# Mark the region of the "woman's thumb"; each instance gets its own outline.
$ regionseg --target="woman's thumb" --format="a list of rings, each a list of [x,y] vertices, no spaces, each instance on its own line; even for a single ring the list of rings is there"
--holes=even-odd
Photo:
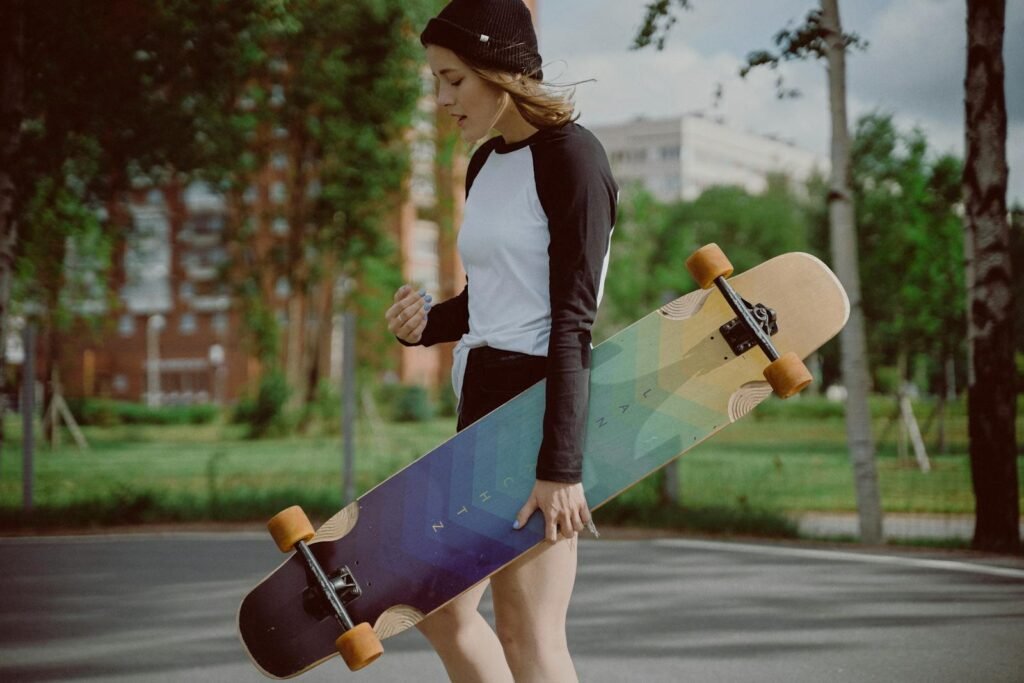
[[[513,524],[513,529],[518,530],[525,527],[530,517],[538,508],[536,500],[532,496],[519,511]]]

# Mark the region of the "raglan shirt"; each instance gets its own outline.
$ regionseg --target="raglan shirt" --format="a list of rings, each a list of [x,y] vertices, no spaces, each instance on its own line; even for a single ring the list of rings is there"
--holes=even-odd
[[[524,140],[509,144],[500,136],[483,143],[472,156],[467,170],[465,215],[458,237],[458,248],[467,276],[467,285],[459,295],[433,307],[419,344],[427,346],[446,341],[458,341],[453,353],[453,388],[459,397],[469,349],[482,346],[547,357],[547,382],[543,434],[536,475],[541,480],[575,483],[582,480],[582,452],[589,395],[592,326],[602,296],[618,193],[605,152],[594,134],[572,122],[560,128],[540,130]]]

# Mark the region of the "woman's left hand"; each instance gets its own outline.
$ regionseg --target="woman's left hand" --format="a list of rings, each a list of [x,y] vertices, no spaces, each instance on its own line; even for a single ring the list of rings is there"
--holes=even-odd
[[[560,534],[566,538],[572,538],[588,524],[591,519],[582,484],[578,483],[572,484],[541,480],[537,480],[529,498],[517,515],[514,528],[519,529],[525,527],[530,516],[538,509],[543,513],[546,527],[545,536],[548,541],[555,542]]]

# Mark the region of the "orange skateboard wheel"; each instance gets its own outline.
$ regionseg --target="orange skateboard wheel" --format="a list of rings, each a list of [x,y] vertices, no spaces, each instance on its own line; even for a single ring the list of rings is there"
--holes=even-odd
[[[713,286],[717,277],[729,277],[733,272],[733,266],[719,246],[715,243],[710,243],[695,251],[685,262],[686,268],[701,289],[707,289]]]
[[[334,644],[351,671],[357,671],[369,665],[383,654],[383,648],[379,638],[371,626],[366,621],[343,633]]]
[[[278,548],[283,552],[290,552],[299,541],[309,541],[315,534],[312,524],[300,506],[292,506],[280,512],[268,521],[267,527]]]
[[[801,359],[793,352],[788,352],[769,364],[764,371],[765,377],[777,395],[784,399],[792,396],[798,393],[808,386],[813,380],[811,373]]]

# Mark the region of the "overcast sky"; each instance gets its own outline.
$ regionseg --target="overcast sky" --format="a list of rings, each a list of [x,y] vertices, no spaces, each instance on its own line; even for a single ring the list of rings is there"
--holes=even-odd
[[[546,79],[558,82],[597,79],[577,87],[576,100],[583,125],[625,122],[643,114],[651,118],[701,111],[723,117],[731,127],[780,136],[825,157],[829,152],[829,127],[826,74],[822,63],[788,63],[779,68],[787,87],[799,88],[803,96],[794,100],[777,100],[774,73],[762,68],[743,80],[737,74],[749,51],[773,48],[772,37],[788,24],[796,27],[817,3],[813,0],[693,0],[694,10],[681,13],[661,53],[651,47],[636,52],[629,49],[648,0],[539,0],[539,35]],[[866,52],[854,52],[847,59],[849,122],[852,131],[856,117],[875,110],[892,113],[901,129],[922,128],[934,153],[949,151],[963,157],[963,82],[965,74],[966,8],[965,0],[842,0],[840,10],[845,32],[855,32],[870,43]],[[1024,0],[1008,0],[1004,50],[1008,128],[1009,198],[1024,203]],[[723,97],[717,109],[713,109],[715,84],[722,83]]]

